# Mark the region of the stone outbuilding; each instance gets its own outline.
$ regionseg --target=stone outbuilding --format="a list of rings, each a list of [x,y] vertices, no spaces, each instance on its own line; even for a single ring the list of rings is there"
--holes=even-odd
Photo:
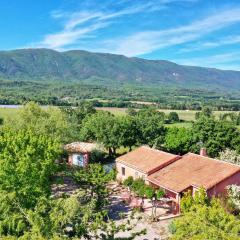
[[[90,157],[90,155],[93,151],[98,149],[98,145],[94,143],[80,142],[74,142],[64,146],[64,149],[67,151],[68,155],[68,164],[71,165],[82,167],[86,167],[88,165]]]

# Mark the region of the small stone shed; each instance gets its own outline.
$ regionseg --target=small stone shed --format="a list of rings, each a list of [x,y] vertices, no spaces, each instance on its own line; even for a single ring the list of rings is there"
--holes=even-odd
[[[74,142],[64,146],[64,149],[67,151],[68,155],[68,164],[71,165],[82,167],[86,167],[88,165],[90,157],[90,155],[93,151],[98,149],[98,147],[96,143],[78,142]]]

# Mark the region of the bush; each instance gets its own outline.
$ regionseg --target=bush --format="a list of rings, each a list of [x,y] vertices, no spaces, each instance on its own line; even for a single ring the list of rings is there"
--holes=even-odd
[[[146,185],[144,180],[141,178],[139,178],[135,180],[131,176],[129,177],[123,181],[123,185],[130,188],[137,196],[141,197],[145,197],[149,199],[151,199],[155,196],[153,195],[157,195],[157,199],[160,199],[163,195],[164,197],[165,192],[164,191],[159,189],[160,190],[155,191],[155,190],[152,186],[148,185]]]
[[[229,186],[228,187],[228,204],[230,207],[231,205],[234,210],[234,212],[239,212],[240,210],[240,187],[236,185],[231,185]]]
[[[164,190],[162,189],[158,189],[156,192],[157,201],[158,200],[160,200],[165,194]]]
[[[146,185],[145,187],[145,191],[144,191],[146,196],[148,199],[152,199],[155,194],[155,192],[154,188],[149,185]]]
[[[144,196],[145,192],[144,194],[145,183],[143,179],[139,178],[135,180],[134,180],[132,184],[131,188],[133,191],[135,193],[140,196]]]
[[[106,158],[106,153],[102,152],[104,151],[95,150],[91,152],[90,157],[90,163],[103,163]]]
[[[194,199],[193,199],[191,191],[186,191],[188,192],[184,192],[184,194],[181,200],[180,206],[181,210],[183,213],[188,212],[189,212],[194,203]]]
[[[181,210],[183,213],[191,211],[193,207],[195,207],[199,205],[208,205],[209,203],[209,201],[206,192],[204,188],[200,188],[199,190],[195,192],[194,196],[192,196],[192,192],[190,191],[185,192],[184,195],[181,200]]]
[[[168,118],[169,122],[174,123],[175,122],[179,122],[180,120],[178,114],[175,112],[170,112],[168,116]]]
[[[131,176],[128,177],[128,178],[123,181],[123,185],[127,187],[131,187],[134,181],[133,177]]]
[[[188,212],[184,212],[181,217],[175,219],[170,226],[169,231],[173,234],[170,238],[171,240],[190,239],[204,239],[235,240],[239,239],[240,219],[228,213],[221,204],[220,200],[216,198],[212,198],[211,203],[206,204],[201,201],[196,203],[194,202],[192,208]],[[204,199],[204,195],[200,198]]]
[[[175,226],[174,221],[173,221],[169,224],[168,229],[171,234],[175,234],[177,230],[176,225]]]

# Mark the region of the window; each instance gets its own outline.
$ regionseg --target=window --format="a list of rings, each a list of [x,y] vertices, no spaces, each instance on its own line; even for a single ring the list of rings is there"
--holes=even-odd
[[[142,179],[145,180],[145,175],[142,175]]]
[[[125,169],[126,168],[122,167],[122,175],[125,176]]]
[[[73,154],[73,165],[80,166],[78,167],[83,167],[84,165],[84,156],[80,154]]]
[[[136,170],[135,174],[135,178],[138,178],[138,172]]]

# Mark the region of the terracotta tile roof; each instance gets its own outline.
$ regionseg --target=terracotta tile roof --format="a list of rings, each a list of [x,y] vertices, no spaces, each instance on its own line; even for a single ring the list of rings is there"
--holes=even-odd
[[[176,155],[175,155],[162,151],[151,148],[147,146],[142,146],[138,148],[116,159],[117,162],[120,162],[128,166],[145,173],[149,174],[165,166],[178,159],[180,157]]]
[[[93,143],[81,142],[75,142],[68,144],[64,146],[64,149],[69,152],[74,153],[84,153],[91,152],[96,149],[98,149],[98,148],[97,144]]]
[[[199,187],[203,187],[207,190],[223,180],[240,171],[240,167],[236,165],[228,163],[218,160],[206,157],[191,153],[188,153],[180,159],[160,170],[152,174],[147,178],[154,183],[165,188],[176,192],[180,192],[189,187],[193,185]]]

